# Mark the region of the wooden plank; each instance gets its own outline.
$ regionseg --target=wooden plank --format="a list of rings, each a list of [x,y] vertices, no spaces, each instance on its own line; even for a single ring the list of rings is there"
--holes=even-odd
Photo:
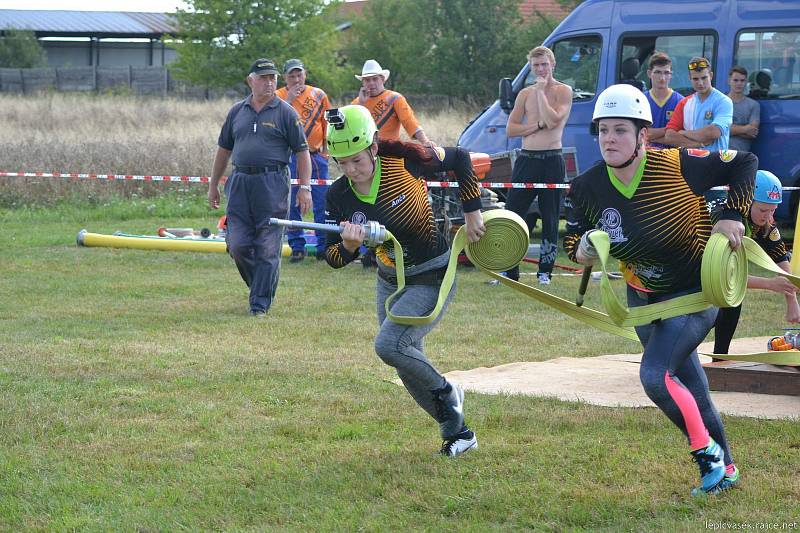
[[[738,392],[745,392],[763,394],[800,396],[800,372],[798,368],[746,362],[720,361],[703,365],[712,391]]]

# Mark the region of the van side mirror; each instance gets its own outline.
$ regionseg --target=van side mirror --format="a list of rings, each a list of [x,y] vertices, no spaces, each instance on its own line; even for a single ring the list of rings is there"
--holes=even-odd
[[[597,123],[593,120],[590,124],[589,128],[590,134],[590,135],[594,136],[598,136],[599,132]]]
[[[513,108],[514,104],[514,99],[513,95],[512,82],[511,78],[502,78],[499,83],[499,101],[501,109],[506,113],[509,114]]]

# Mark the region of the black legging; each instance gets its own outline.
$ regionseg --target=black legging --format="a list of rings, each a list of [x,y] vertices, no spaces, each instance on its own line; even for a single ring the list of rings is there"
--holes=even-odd
[[[739,306],[730,308],[720,308],[714,325],[715,331],[715,342],[713,352],[717,354],[728,354],[730,345],[737,327],[741,312],[741,303]]]

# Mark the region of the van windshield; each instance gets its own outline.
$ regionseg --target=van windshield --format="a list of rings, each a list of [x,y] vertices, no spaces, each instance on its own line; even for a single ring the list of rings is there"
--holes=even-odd
[[[800,55],[800,27],[772,31],[768,30],[756,32],[749,31],[740,33],[737,40],[737,48],[734,63],[745,68],[748,73],[749,96],[756,99],[800,99],[800,65],[797,60]]]
[[[597,91],[602,42],[600,36],[592,35],[581,37],[573,37],[556,42],[551,48],[556,60],[556,69],[553,76],[557,79],[573,88],[573,100],[592,99]],[[532,72],[528,72],[524,85],[529,87],[535,80]]]

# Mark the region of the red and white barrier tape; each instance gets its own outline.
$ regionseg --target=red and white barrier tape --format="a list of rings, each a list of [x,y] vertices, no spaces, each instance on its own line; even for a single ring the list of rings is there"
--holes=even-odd
[[[96,180],[123,181],[143,181],[189,183],[208,183],[211,178],[207,176],[178,176],[156,175],[133,175],[111,174],[79,173],[17,172],[8,172],[0,171],[0,177],[17,177],[70,178]],[[485,188],[502,189],[569,189],[570,185],[566,183],[535,183],[481,182],[480,185]],[[459,188],[458,181],[426,181],[429,188]],[[311,185],[328,185],[333,184],[335,180],[317,180],[311,179]],[[784,191],[800,190],[800,187],[783,187]],[[726,191],[727,187],[722,186],[713,188]],[[298,185],[298,180],[291,180],[292,185]]]
[[[207,183],[211,180],[209,176],[177,176],[155,175],[133,175],[111,174],[81,173],[14,172],[6,172],[0,171],[0,177],[19,177],[70,178],[96,180],[175,182]],[[530,188],[569,189],[569,184],[533,183],[498,183],[482,182],[480,186],[491,188]],[[458,181],[428,181],[427,185],[432,188],[459,188]],[[331,185],[336,180],[319,180],[311,179],[311,185]],[[292,185],[297,185],[299,180],[291,179]]]
[[[110,174],[80,173],[61,173],[31,172],[4,172],[0,171],[0,177],[34,177],[57,178],[72,178],[96,180],[141,181],[187,182],[196,183],[208,183],[211,178],[204,176],[199,177],[193,176],[175,176],[153,175],[132,175]]]

